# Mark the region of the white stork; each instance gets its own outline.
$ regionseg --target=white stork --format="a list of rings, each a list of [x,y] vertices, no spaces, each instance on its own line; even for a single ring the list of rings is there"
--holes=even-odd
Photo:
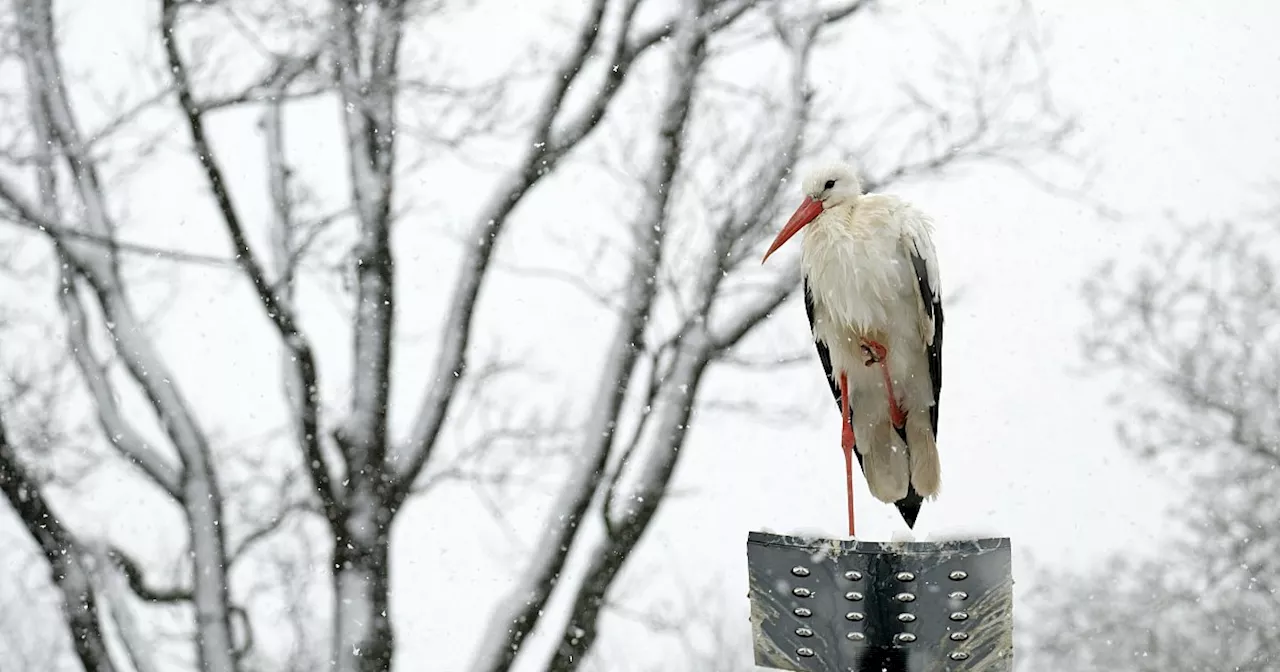
[[[841,413],[850,534],[855,535],[852,470],[854,448],[871,493],[881,501],[895,504],[908,526],[913,527],[924,498],[933,498],[940,489],[940,464],[936,446],[943,324],[939,274],[930,218],[904,200],[885,194],[863,194],[859,178],[848,164],[836,163],[812,172],[803,182],[804,200],[771,244],[764,261],[801,229],[805,229],[801,262],[806,310],[819,357]]]

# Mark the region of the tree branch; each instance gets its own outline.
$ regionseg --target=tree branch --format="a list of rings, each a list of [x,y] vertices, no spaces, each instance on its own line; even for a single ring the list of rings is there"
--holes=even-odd
[[[6,183],[0,197],[0,204],[7,206],[11,211],[8,221],[18,226],[44,234],[51,238],[60,240],[63,245],[70,245],[80,242],[90,243],[110,251],[120,253],[130,253],[151,258],[218,268],[238,269],[238,262],[232,258],[192,253],[118,240],[111,237],[76,228],[46,217],[30,217],[14,203],[13,196],[19,192],[10,184]]]
[[[96,249],[94,254],[81,254],[71,246],[64,246],[68,257],[94,290],[121,359],[152,407],[183,461],[182,500],[190,527],[194,563],[195,607],[201,662],[209,672],[234,672],[225,568],[225,542],[221,525],[222,502],[211,463],[207,440],[172,375],[137,319],[123,289],[115,251]],[[99,236],[114,237],[115,231],[92,157],[87,156],[73,116],[55,46],[53,17],[49,3],[36,0],[19,0],[19,24],[23,45],[23,55],[29,78],[41,86],[27,93],[38,98],[37,107],[43,114],[31,115],[34,126],[47,124],[49,136],[56,140],[56,147],[64,153],[90,229]]]
[[[579,669],[599,634],[599,620],[608,590],[647,529],[665,496],[692,418],[695,396],[710,360],[707,344],[695,338],[689,338],[678,347],[673,371],[663,384],[661,394],[652,413],[656,418],[651,436],[651,452],[641,464],[633,489],[615,500],[626,504],[620,508],[616,503],[609,511],[621,511],[620,517],[607,522],[611,533],[602,545],[591,553],[583,581],[578,588],[574,603],[549,669],[555,672],[570,672]]]
[[[408,441],[395,449],[390,457],[397,474],[394,502],[398,504],[412,490],[413,482],[429,459],[453,401],[455,391],[465,374],[473,317],[481,289],[493,258],[493,252],[513,211],[536,184],[553,173],[562,158],[590,134],[627,76],[628,69],[608,75],[605,84],[587,106],[586,112],[557,136],[552,132],[568,91],[581,72],[597,41],[608,0],[593,0],[571,50],[566,54],[550,80],[539,104],[525,156],[501,182],[477,218],[471,238],[474,242],[465,252],[446,318],[434,368],[435,378],[430,381]],[[658,43],[656,38],[651,42],[635,47],[636,54],[623,60],[628,64],[634,62],[640,53]],[[627,7],[623,17],[625,23],[635,8]]]
[[[341,494],[332,481],[328,461],[320,447],[319,376],[311,344],[296,321],[293,306],[281,299],[268,279],[254,252],[249,245],[220,166],[205,133],[202,108],[195,101],[185,61],[181,57],[177,41],[176,25],[181,5],[177,0],[161,0],[161,36],[168,64],[173,74],[177,98],[191,135],[194,149],[213,197],[232,242],[236,261],[253,286],[267,316],[278,331],[285,347],[295,359],[296,375],[300,382],[301,402],[298,410],[299,440],[315,488],[330,521],[336,521]],[[297,75],[290,70],[284,74]]]
[[[174,500],[181,502],[181,472],[154,446],[145,439],[125,417],[116,403],[115,394],[111,387],[108,372],[94,357],[90,343],[84,306],[75,284],[74,272],[69,264],[65,264],[61,273],[57,299],[66,320],[69,349],[93,400],[101,427],[108,440],[123,456],[144,472]]]
[[[207,97],[194,101],[194,114],[200,116],[213,111],[250,103],[263,103],[280,104],[288,100],[294,100],[327,92],[326,87],[316,87],[303,93],[290,93],[289,88],[296,80],[304,75],[314,71],[323,50],[317,49],[304,55],[288,57],[278,57],[270,70],[261,76],[258,81],[233,94],[217,97]]]
[[[505,600],[482,640],[482,647],[473,666],[478,672],[498,672],[510,669],[526,635],[535,627],[564,567],[569,551],[578,535],[587,510],[604,475],[620,411],[639,352],[658,287],[650,280],[659,268],[666,228],[660,224],[666,219],[673,181],[680,163],[684,132],[691,110],[697,76],[705,58],[706,33],[698,29],[701,7],[686,8],[682,17],[669,72],[670,82],[656,131],[657,145],[646,181],[646,197],[632,229],[637,249],[616,332],[597,380],[596,403],[587,424],[579,457],[543,528],[543,537],[516,588]],[[553,662],[552,669],[566,669]]]
[[[29,478],[8,438],[4,420],[4,412],[0,409],[0,488],[49,563],[53,581],[60,593],[63,612],[67,619],[72,645],[81,664],[88,672],[116,672],[100,624],[100,618],[89,570],[84,563],[84,557],[77,543],[45,500],[37,485]]]
[[[169,604],[192,601],[193,597],[192,591],[188,588],[155,588],[147,584],[144,573],[138,562],[130,558],[125,552],[118,548],[113,547],[108,549],[106,556],[121,572],[131,591],[144,601],[156,603]]]
[[[61,238],[54,237],[54,246],[60,265],[57,299],[66,320],[69,349],[96,407],[100,425],[109,441],[123,456],[141,469],[175,501],[180,501],[181,473],[153,446],[149,445],[119,410],[106,368],[101,366],[93,355],[83,304],[75,286],[77,270]],[[58,185],[54,151],[42,153],[34,165],[41,204],[40,216],[55,220],[59,218]],[[52,148],[57,146],[48,124],[36,123],[34,127],[37,142],[41,147]],[[30,96],[29,113],[31,119],[47,118],[46,103],[38,96]],[[41,84],[36,68],[26,68],[27,91],[39,91]],[[0,201],[13,201],[18,195],[6,184],[0,182]],[[35,39],[33,35],[24,40],[29,58],[35,60]],[[36,205],[23,203],[23,208],[34,212]]]

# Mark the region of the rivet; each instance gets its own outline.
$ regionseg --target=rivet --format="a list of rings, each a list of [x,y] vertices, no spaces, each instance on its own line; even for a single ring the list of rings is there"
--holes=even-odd
[[[910,643],[916,641],[916,636],[911,633],[899,633],[895,638],[900,642],[906,643]]]
[[[949,658],[956,661],[961,661],[969,659],[969,654],[965,652],[960,651],[956,651],[949,654]]]
[[[965,600],[968,598],[968,594],[963,591],[956,591],[949,594],[949,598],[952,600]]]
[[[793,610],[794,615],[798,617],[805,618],[812,616],[812,612],[810,609],[802,607],[798,607]]]
[[[913,593],[907,592],[896,594],[895,599],[901,602],[910,602],[915,601],[916,597]]]
[[[897,620],[904,623],[908,623],[916,621],[916,615],[909,613],[901,613],[897,615]]]
[[[863,578],[863,574],[859,571],[853,570],[844,572],[844,579],[851,581],[858,581]]]
[[[896,576],[897,580],[903,582],[908,582],[912,581],[917,577],[911,572],[899,572]]]
[[[860,632],[850,632],[846,634],[846,638],[851,641],[856,641],[860,642],[865,640],[865,634]]]
[[[800,627],[795,630],[795,635],[802,637],[812,637],[814,633],[812,629],[805,627]]]
[[[797,587],[792,590],[793,595],[797,597],[806,598],[811,597],[813,594],[811,590],[803,587]]]
[[[952,580],[958,581],[966,579],[968,576],[967,572],[959,570],[955,570],[957,571],[953,571],[949,574],[949,578]]]
[[[953,632],[948,637],[953,641],[964,641],[968,639],[968,634],[961,631]]]
[[[845,594],[845,599],[852,601],[860,601],[864,599],[864,595],[860,592],[856,591],[850,591]]]
[[[796,566],[791,569],[792,574],[798,577],[806,577],[810,575],[810,571],[808,568],[801,566]]]
[[[847,612],[844,617],[848,620],[857,622],[864,620],[865,617],[863,613],[859,612]]]
[[[953,621],[963,621],[967,620],[969,616],[966,612],[960,611],[959,612],[955,612],[950,615],[950,619]]]
[[[811,649],[806,647],[802,647],[797,649],[797,655],[804,657],[813,657],[816,653]]]

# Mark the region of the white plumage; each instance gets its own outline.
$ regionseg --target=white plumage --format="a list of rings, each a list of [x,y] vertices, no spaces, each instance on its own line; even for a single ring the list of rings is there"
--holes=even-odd
[[[909,525],[913,525],[922,498],[936,496],[942,482],[936,444],[937,399],[941,381],[941,311],[938,266],[932,238],[933,225],[925,214],[896,196],[863,193],[854,169],[843,163],[826,166],[810,174],[803,182],[805,200],[769,250],[769,255],[800,229],[804,229],[802,268],[812,333],[838,405],[844,414],[842,382],[847,378],[851,424],[842,419],[847,466],[851,470],[848,452],[854,441],[870,490],[877,499],[898,505]],[[852,493],[850,488],[850,514],[852,535]],[[882,351],[885,364],[876,366]]]

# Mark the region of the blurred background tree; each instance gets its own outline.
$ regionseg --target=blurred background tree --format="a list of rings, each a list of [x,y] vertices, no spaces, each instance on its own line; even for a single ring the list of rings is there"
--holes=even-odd
[[[1020,622],[1028,634],[1022,669],[1049,672],[1093,669],[1174,672],[1242,671],[1264,672],[1280,663],[1280,483],[1280,220],[1280,209],[1188,224],[1174,221],[1149,244],[1107,264],[1085,287],[1094,320],[1083,341],[1089,367],[1116,382],[1115,402],[1126,416],[1119,428],[1122,443],[1173,484],[1179,499],[1169,518],[1177,523],[1173,541],[1155,553],[1138,547],[1094,571],[1050,574],[1037,579],[1045,587],[1031,601],[1036,611],[1058,617]]]

